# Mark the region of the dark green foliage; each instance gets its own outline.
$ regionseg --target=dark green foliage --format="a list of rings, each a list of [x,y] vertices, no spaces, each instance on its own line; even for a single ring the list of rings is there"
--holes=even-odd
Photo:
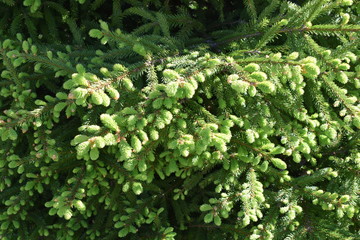
[[[30,0],[0,0],[0,230],[1,239],[228,239],[358,239],[360,226],[359,218],[360,160],[360,66],[359,62],[360,3],[350,0],[316,0],[312,1],[254,0],[235,1],[215,0],[202,1],[116,0],[68,0],[52,1]]]

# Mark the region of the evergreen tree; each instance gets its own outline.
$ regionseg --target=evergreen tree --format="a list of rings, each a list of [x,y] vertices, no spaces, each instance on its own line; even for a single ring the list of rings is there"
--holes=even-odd
[[[359,208],[360,134],[360,39],[360,3],[352,0],[314,0],[310,1],[260,0],[229,1],[221,0],[196,1],[188,0],[169,1],[151,0],[62,0],[58,1],[24,0],[0,0],[0,141],[0,238],[5,239],[226,239],[358,239],[360,234]]]

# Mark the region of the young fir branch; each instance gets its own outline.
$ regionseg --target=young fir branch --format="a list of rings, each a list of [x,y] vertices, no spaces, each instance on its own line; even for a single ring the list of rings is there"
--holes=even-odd
[[[137,239],[152,237],[156,239],[197,239],[241,238],[248,239],[309,238],[350,239],[356,237],[356,215],[359,211],[357,174],[360,119],[358,109],[359,71],[356,44],[352,45],[359,33],[350,0],[334,1],[310,1],[302,6],[288,2],[270,4],[268,8],[250,1],[235,6],[233,1],[214,1],[202,3],[147,1],[114,1],[110,5],[101,0],[93,2],[82,0],[59,3],[26,0],[18,6],[25,15],[14,22],[28,23],[33,40],[24,40],[4,28],[1,40],[1,78],[10,83],[0,89],[0,128],[2,139],[0,150],[0,236],[5,239],[21,238],[102,239],[126,238]],[[227,29],[212,34],[209,26],[219,27],[214,20],[223,10],[226,22],[247,23],[238,25],[219,25]],[[122,14],[132,7],[142,9],[135,21],[131,22]],[[54,18],[50,28],[42,20],[49,5]],[[0,9],[6,18],[0,21],[5,27],[17,9],[8,14]],[[334,24],[334,16],[344,10],[340,24]],[[61,50],[49,41],[70,45]],[[249,16],[241,15],[241,7],[248,8]],[[112,19],[104,19],[104,12],[112,13]],[[222,36],[215,42],[207,36]],[[100,29],[94,29],[101,17]],[[50,50],[43,56],[44,45]],[[271,17],[276,10],[281,17]],[[317,21],[313,27],[309,20]],[[289,21],[286,29],[281,25]],[[91,14],[83,14],[91,8]],[[185,46],[193,46],[191,52]],[[40,223],[34,228],[33,221]],[[262,9],[264,14],[255,12]]]

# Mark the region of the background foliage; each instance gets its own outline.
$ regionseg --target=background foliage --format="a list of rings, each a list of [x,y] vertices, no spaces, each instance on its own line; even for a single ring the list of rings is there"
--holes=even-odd
[[[360,105],[359,24],[360,3],[351,0],[271,1],[253,0],[235,1],[213,0],[196,1],[118,0],[62,0],[58,1],[26,0],[0,0],[0,111],[0,238],[7,239],[208,239],[356,239],[359,234]]]

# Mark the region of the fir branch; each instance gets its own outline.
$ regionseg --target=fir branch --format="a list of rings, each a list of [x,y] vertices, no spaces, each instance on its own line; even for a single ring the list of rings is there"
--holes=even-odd
[[[247,11],[251,18],[253,22],[256,22],[257,17],[257,13],[254,1],[252,0],[244,0],[244,3],[246,7]]]

